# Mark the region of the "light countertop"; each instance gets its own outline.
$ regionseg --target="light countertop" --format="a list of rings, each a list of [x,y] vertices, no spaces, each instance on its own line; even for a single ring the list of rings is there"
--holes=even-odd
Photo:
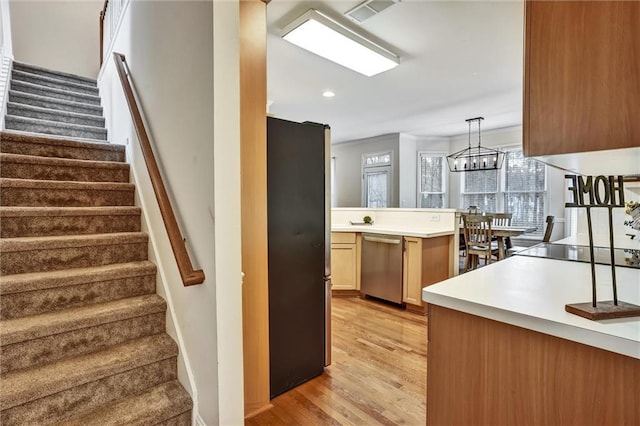
[[[333,225],[331,229],[332,232],[351,232],[368,233],[381,234],[396,235],[421,238],[431,238],[448,235],[453,235],[454,231],[435,230],[423,229],[411,227],[403,227],[384,225],[376,225],[375,223],[372,225]]]
[[[565,312],[565,304],[591,301],[591,281],[590,264],[586,263],[520,256],[513,256],[502,261],[424,288],[422,298],[426,302],[540,332],[640,359],[640,317],[597,321],[593,321]],[[640,305],[640,269],[616,267],[619,300]],[[612,300],[610,266],[596,265],[598,301]]]

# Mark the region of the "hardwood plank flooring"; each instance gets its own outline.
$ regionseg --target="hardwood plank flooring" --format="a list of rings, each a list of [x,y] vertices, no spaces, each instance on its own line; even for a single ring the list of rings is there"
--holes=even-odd
[[[271,400],[273,408],[246,420],[245,425],[424,425],[426,420],[426,318],[376,301],[357,298],[332,298],[332,317],[332,365],[326,368],[323,374]]]

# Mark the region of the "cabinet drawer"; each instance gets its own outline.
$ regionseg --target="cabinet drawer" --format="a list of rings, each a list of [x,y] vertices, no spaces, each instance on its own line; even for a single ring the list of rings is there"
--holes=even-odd
[[[356,244],[356,233],[350,232],[332,232],[331,237],[331,244]]]

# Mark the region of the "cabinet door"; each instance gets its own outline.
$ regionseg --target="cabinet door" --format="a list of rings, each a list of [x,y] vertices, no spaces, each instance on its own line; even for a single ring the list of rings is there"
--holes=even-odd
[[[403,302],[421,306],[422,304],[421,296],[422,284],[422,238],[405,237],[405,249],[403,259]]]
[[[356,244],[332,244],[331,250],[332,278],[332,290],[357,290],[357,257]]]
[[[635,147],[640,139],[640,47],[640,1],[530,1],[526,2],[523,126],[523,149],[526,156],[547,155]]]

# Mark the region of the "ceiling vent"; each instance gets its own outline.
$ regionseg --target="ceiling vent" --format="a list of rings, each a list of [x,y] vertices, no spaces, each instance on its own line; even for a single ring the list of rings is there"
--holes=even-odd
[[[400,2],[400,0],[367,0],[345,13],[346,16],[357,23],[361,23],[375,15],[381,12],[394,4]]]

